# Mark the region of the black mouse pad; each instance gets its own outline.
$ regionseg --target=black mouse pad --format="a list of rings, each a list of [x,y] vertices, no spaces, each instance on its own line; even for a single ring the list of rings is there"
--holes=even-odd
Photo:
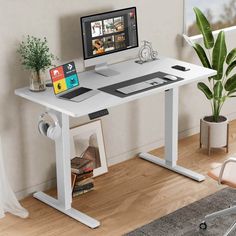
[[[174,81],[170,80],[164,79],[164,76],[168,74],[160,71],[154,73],[138,77],[133,79],[118,83],[114,84],[104,87],[97,89],[99,90],[121,98],[130,96],[136,94],[153,89],[158,87],[165,86],[168,84],[174,83],[179,81],[183,80],[183,78],[177,77],[177,80]],[[166,80],[166,82],[162,84],[156,85],[152,87],[146,88],[142,90],[136,91],[132,93],[128,94],[124,94],[116,90],[124,87],[142,82],[144,82],[148,80],[154,79],[157,78],[158,78]]]

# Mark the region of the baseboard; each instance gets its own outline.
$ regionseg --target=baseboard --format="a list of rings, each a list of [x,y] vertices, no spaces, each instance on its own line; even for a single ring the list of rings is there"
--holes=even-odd
[[[227,115],[228,119],[231,121],[236,119],[236,112],[232,113],[231,113]]]
[[[180,133],[179,131],[179,139],[181,139],[197,134],[200,132],[200,126],[195,126],[195,127],[181,131]]]
[[[137,156],[138,153],[143,152],[148,152],[155,149],[162,147],[164,144],[164,138],[162,138],[162,139],[154,141],[154,142],[147,144],[141,147],[136,148],[127,152],[117,155],[118,156],[109,157],[107,161],[108,162],[108,166],[111,166],[122,162],[133,158],[133,157]],[[193,135],[199,133],[199,126],[196,126],[196,127],[179,132],[179,139],[185,138]]]
[[[162,147],[164,144],[164,137],[163,139],[157,140],[151,143],[145,145],[141,147],[136,148],[125,153],[120,154],[116,156],[110,157],[109,158],[107,162],[108,162],[108,166],[111,166],[122,162],[133,158],[133,157],[137,156],[138,153],[143,152],[148,152],[154,149],[156,149]],[[196,126],[179,132],[179,139],[182,139],[199,133],[200,131],[200,126],[198,125]],[[236,114],[235,112],[227,115],[228,119],[231,121],[235,119],[236,119]]]
[[[52,179],[40,184],[27,188],[23,190],[21,190],[15,193],[18,200],[20,200],[31,195],[35,192],[39,191],[43,191],[51,189],[56,187],[56,178],[54,179]]]
[[[162,147],[164,144],[164,137],[163,139],[157,140],[151,143],[136,148],[112,157],[109,157],[107,161],[108,162],[108,166],[111,166],[122,162],[131,159],[141,152],[148,152],[148,151]],[[37,185],[36,185],[20,191],[16,192],[17,199],[22,199],[28,196],[37,191],[44,191],[48,189],[50,189],[56,186],[56,179],[53,179]],[[184,130],[179,132],[179,139],[182,139],[196,134],[199,133],[199,125],[192,128]],[[230,121],[236,119],[236,113],[231,113],[227,115],[227,116]]]
[[[120,154],[116,156],[110,157],[107,160],[108,166],[111,166],[127,160],[131,159],[136,156],[137,156],[138,153],[143,152],[147,152],[149,151],[157,148],[163,146],[164,142],[164,140],[162,139],[160,140],[158,140],[152,143],[147,144],[141,147],[136,148],[127,152]]]

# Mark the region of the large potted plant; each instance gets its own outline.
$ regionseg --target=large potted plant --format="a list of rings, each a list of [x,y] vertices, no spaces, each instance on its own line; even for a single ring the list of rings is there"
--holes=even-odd
[[[48,42],[47,41],[46,36],[42,39],[31,36],[28,35],[26,39],[20,43],[19,47],[18,52],[21,56],[21,62],[23,66],[27,69],[31,71],[30,81],[30,85],[29,87],[31,91],[44,91],[45,89],[45,83],[44,74],[47,68],[48,69],[51,65],[52,67],[52,61],[56,59],[57,59],[53,54],[49,52]]]
[[[228,54],[226,44],[224,31],[220,31],[214,40],[210,24],[204,15],[199,9],[195,7],[194,10],[196,17],[196,23],[199,30],[203,37],[204,47],[197,43],[192,42],[185,34],[184,37],[189,44],[193,47],[199,58],[203,66],[217,71],[217,75],[208,78],[208,84],[201,82],[198,83],[198,87],[205,95],[211,105],[212,114],[204,117],[201,121],[200,144],[208,147],[209,154],[211,147],[217,148],[218,147],[226,147],[228,152],[228,120],[226,116],[221,115],[221,109],[227,99],[230,98],[235,97],[236,93],[236,74],[234,70],[236,66],[236,48],[232,49]]]

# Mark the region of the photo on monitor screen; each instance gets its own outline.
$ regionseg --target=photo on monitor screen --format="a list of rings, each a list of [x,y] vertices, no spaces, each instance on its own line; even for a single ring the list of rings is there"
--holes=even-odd
[[[136,8],[134,7],[129,8],[103,13],[94,15],[86,16],[81,18],[81,25],[83,46],[84,58],[85,60],[99,56],[108,54],[124,50],[133,48],[138,47],[138,40],[137,23]]]
[[[97,55],[102,54],[105,52],[104,47],[104,43],[103,38],[99,38],[101,39],[96,39],[92,40],[93,51],[93,55]]]
[[[123,33],[115,35],[115,48],[118,49],[126,48],[125,39],[125,35],[126,34]]]
[[[104,34],[110,34],[114,32],[114,20],[112,17],[111,19],[107,19],[103,21],[104,27]]]
[[[91,22],[91,31],[92,37],[95,37],[103,35],[103,32],[102,21],[98,21],[94,22]]]
[[[120,17],[118,17],[114,18],[114,24],[115,32],[120,32],[124,31],[124,17],[122,16]]]
[[[114,35],[111,36],[105,37],[104,38],[104,48],[105,52],[110,51],[115,49]]]

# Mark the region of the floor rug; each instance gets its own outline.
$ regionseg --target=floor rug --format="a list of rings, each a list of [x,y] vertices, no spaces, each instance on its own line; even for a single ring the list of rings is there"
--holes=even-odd
[[[229,207],[232,202],[236,200],[236,190],[226,188],[219,191],[214,194],[204,198],[167,215],[137,229],[125,235],[126,236],[223,236],[224,234],[234,221],[236,221],[236,214],[224,217],[219,217],[214,219],[207,222],[207,226],[208,226],[206,230],[200,230],[199,225],[204,218],[204,216],[213,212]],[[232,236],[236,236],[236,230],[229,235]]]

